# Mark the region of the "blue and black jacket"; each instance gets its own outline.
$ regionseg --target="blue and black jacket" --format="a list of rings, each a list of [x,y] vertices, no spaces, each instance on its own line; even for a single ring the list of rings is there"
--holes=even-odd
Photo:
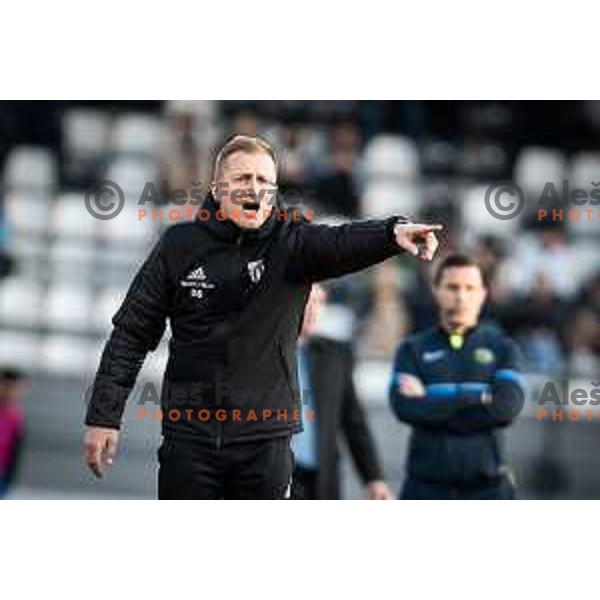
[[[515,344],[495,325],[481,323],[459,338],[450,335],[440,326],[424,331],[405,340],[397,349],[389,392],[391,408],[400,420],[413,426],[410,444],[407,472],[410,477],[429,481],[457,485],[488,481],[501,477],[503,458],[498,428],[508,425],[519,411],[524,399],[524,384],[519,365],[519,354]],[[427,390],[424,397],[405,396],[401,391],[402,376],[416,376]]]

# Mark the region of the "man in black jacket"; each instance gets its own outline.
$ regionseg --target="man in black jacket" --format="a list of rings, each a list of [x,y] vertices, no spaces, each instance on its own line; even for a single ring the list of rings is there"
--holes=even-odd
[[[173,226],[165,232],[137,274],[124,301],[112,320],[114,328],[103,353],[86,414],[85,454],[87,463],[98,478],[114,460],[123,408],[147,353],[157,347],[169,318],[172,334],[161,396],[163,442],[159,451],[159,498],[283,498],[288,494],[293,459],[289,445],[291,435],[301,427],[295,348],[311,283],[363,269],[405,250],[430,261],[437,247],[435,232],[440,226],[411,224],[399,216],[332,227],[310,223],[297,211],[283,210],[275,198],[277,170],[273,149],[261,139],[234,135],[218,153],[211,190],[194,221]]]

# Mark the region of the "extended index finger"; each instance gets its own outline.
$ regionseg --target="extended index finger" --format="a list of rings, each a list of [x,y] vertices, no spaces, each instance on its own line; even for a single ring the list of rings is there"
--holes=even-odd
[[[426,232],[430,232],[437,231],[443,229],[444,226],[440,224],[410,224],[412,225],[416,228],[426,233]]]

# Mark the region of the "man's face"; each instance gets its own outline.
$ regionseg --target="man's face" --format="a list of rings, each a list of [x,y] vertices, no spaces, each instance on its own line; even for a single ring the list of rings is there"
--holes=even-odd
[[[265,152],[259,151],[252,153],[238,151],[229,156],[221,166],[220,171],[216,175],[212,190],[215,197],[220,202],[220,206],[228,218],[236,223],[239,227],[252,229],[260,227],[268,217],[274,207],[275,201],[274,197],[276,186],[276,167],[271,157]]]
[[[475,266],[448,267],[443,271],[440,282],[434,289],[434,293],[442,319],[453,328],[472,326],[477,323],[481,309],[486,297],[486,290],[483,284],[480,269]]]

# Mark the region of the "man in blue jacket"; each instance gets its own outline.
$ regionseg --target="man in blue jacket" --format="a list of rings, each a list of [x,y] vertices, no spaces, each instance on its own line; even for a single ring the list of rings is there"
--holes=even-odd
[[[519,411],[524,401],[524,391],[517,350],[513,342],[494,325],[479,323],[479,315],[486,296],[486,290],[479,265],[466,255],[449,255],[440,265],[434,278],[434,293],[439,311],[440,325],[409,337],[397,349],[389,394],[392,408],[398,418],[413,427],[410,443],[406,478],[401,495],[401,499],[514,499],[514,489],[508,469],[504,463],[499,429],[509,424]]]

